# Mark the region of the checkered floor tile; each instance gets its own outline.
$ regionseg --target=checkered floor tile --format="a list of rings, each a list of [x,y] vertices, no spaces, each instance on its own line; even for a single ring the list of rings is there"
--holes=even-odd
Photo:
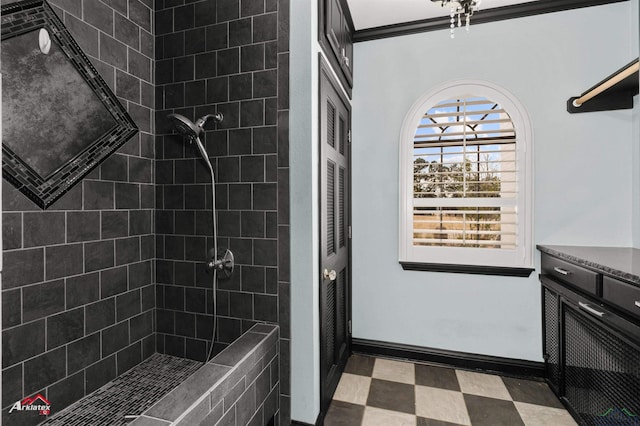
[[[511,378],[441,367],[357,355],[353,355],[349,360],[337,388],[325,419],[324,426],[454,426],[458,425],[475,426],[576,426],[575,422],[545,383]]]

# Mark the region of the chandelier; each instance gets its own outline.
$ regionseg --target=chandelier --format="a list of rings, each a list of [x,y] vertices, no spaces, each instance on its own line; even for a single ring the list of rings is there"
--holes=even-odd
[[[457,27],[462,27],[462,18],[464,15],[466,31],[469,31],[470,19],[474,12],[478,11],[481,0],[430,0],[433,2],[440,2],[442,7],[450,5],[450,34],[451,38],[455,37],[454,33],[456,25],[456,19],[457,21]]]

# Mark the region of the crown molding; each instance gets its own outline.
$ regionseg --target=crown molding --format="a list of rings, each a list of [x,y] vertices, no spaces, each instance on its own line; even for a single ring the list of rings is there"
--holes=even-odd
[[[472,25],[474,25],[510,19],[519,18],[543,14],[621,2],[630,0],[540,0],[518,4],[482,10],[473,15]],[[442,17],[364,29],[354,32],[353,42],[360,42],[432,31],[448,29],[450,24],[450,16]]]

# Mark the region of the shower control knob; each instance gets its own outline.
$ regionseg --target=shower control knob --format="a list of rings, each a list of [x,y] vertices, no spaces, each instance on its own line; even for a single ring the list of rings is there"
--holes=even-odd
[[[337,274],[335,270],[329,270],[325,268],[323,272],[323,276],[325,280],[335,281]]]

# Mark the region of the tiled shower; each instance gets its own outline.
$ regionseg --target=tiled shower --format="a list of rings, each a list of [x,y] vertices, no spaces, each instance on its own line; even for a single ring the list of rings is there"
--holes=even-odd
[[[217,294],[218,342],[214,350],[220,350],[258,321],[280,325],[280,419],[283,425],[289,422],[289,299],[288,88],[288,0],[50,0],[51,5],[139,127],[140,132],[45,212],[5,181],[3,185],[3,249],[2,310],[3,314],[2,395],[3,418],[13,402],[37,393],[45,395],[57,411],[105,384],[156,352],[204,361],[212,332],[212,278],[203,267],[212,246],[210,184],[208,173],[194,146],[173,133],[165,116],[173,111],[194,119],[208,113],[223,112],[224,123],[208,125],[204,141],[216,171],[219,245],[233,250],[237,268],[230,280],[220,281]]]

